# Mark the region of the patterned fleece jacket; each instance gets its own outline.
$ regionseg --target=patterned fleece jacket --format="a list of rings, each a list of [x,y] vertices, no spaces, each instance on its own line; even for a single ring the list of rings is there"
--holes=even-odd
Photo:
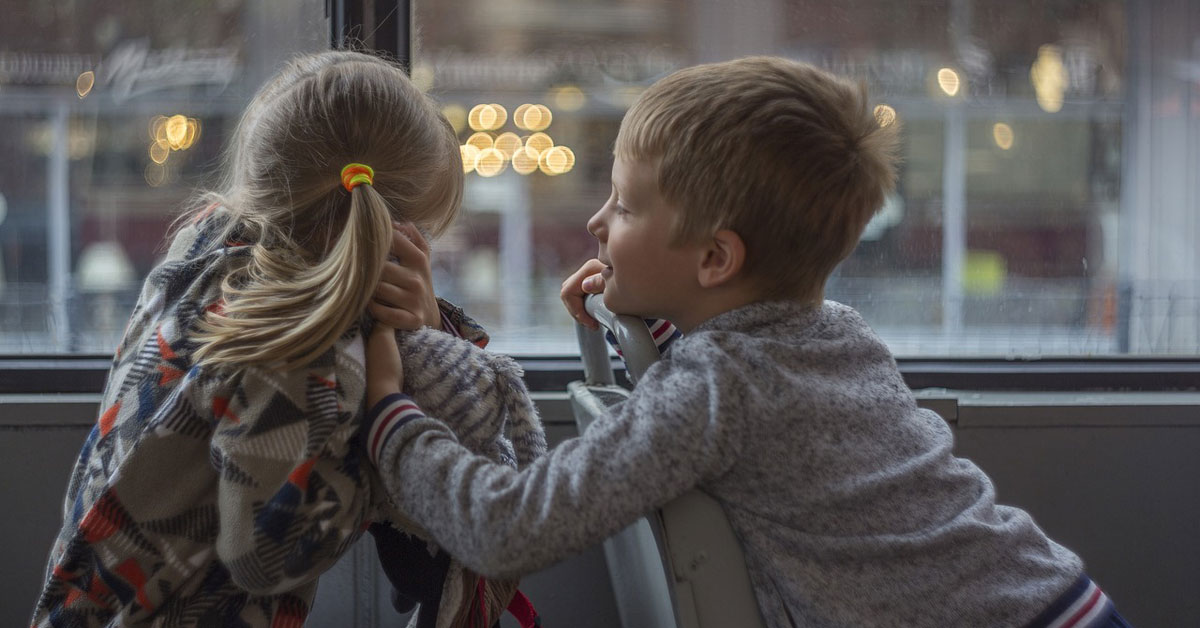
[[[64,506],[64,524],[50,552],[46,580],[31,622],[34,627],[134,626],[300,626],[309,612],[318,578],[357,540],[370,519],[393,517],[371,468],[362,464],[360,436],[365,388],[363,340],[356,327],[344,334],[331,349],[307,367],[286,372],[250,367],[230,377],[193,364],[190,331],[205,311],[220,307],[220,281],[250,247],[214,240],[228,214],[216,208],[179,232],[165,259],[147,279],[109,373],[98,423],[88,436],[70,479]],[[484,345],[487,336],[457,308],[442,302],[443,312],[459,336]],[[470,344],[465,340],[437,332],[448,342]]]

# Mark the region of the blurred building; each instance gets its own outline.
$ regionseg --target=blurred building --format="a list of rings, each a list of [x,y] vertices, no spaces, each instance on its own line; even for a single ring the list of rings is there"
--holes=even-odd
[[[1200,261],[1193,245],[1200,233],[1197,180],[1200,114],[1200,7],[1184,2],[947,0],[919,2],[780,0],[729,3],[712,0],[447,0],[415,3],[414,79],[442,103],[465,146],[514,134],[519,142],[477,169],[472,148],[465,216],[456,229],[434,246],[438,288],[493,328],[497,349],[523,353],[573,351],[574,337],[556,296],[562,278],[596,251],[583,223],[608,197],[612,142],[625,108],[653,81],[679,67],[751,54],[775,54],[803,60],[868,83],[881,119],[904,125],[904,155],[899,189],[829,285],[827,296],[857,306],[900,354],[1194,354],[1200,351]],[[170,221],[192,187],[202,183],[245,100],[286,55],[328,45],[322,3],[243,0],[173,2],[40,5],[0,1],[14,18],[0,27],[0,146],[10,158],[0,165],[0,320],[0,352],[108,351]],[[521,163],[512,150],[539,132],[570,151],[570,166]],[[154,122],[177,115],[197,122],[194,140],[187,148],[161,147]],[[479,105],[494,105],[486,125],[470,114]],[[542,105],[550,116],[529,118],[521,105]]]

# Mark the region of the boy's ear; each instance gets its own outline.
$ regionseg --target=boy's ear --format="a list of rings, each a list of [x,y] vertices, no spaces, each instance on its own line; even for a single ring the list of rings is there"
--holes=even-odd
[[[743,240],[736,232],[726,229],[721,229],[714,233],[707,247],[703,249],[698,271],[698,280],[701,286],[707,288],[716,287],[724,284],[736,277],[742,270],[745,263],[746,249]]]

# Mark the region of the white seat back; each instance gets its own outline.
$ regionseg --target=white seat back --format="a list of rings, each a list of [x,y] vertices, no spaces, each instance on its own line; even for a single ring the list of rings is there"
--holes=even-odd
[[[619,614],[624,628],[756,628],[764,626],[746,567],[743,550],[720,503],[702,491],[694,489],[665,505],[660,511],[642,519],[603,543]],[[567,387],[581,435],[607,407],[623,401],[630,392],[616,384],[602,333],[577,326],[585,373],[585,382],[573,382]],[[616,336],[634,383],[659,356],[645,323],[635,317],[617,316],[606,310],[597,294],[587,299],[588,311]]]

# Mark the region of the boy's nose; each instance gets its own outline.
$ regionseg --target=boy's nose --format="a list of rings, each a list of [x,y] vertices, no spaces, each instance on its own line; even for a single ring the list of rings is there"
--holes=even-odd
[[[587,231],[599,240],[603,241],[606,234],[606,231],[602,217],[603,209],[595,213],[587,222]]]

